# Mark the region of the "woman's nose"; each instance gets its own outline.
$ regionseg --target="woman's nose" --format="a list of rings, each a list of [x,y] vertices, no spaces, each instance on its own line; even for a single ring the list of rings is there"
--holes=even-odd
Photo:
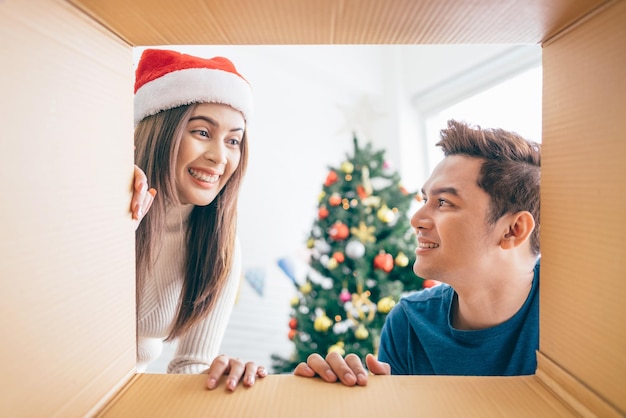
[[[217,164],[224,164],[227,162],[225,145],[223,143],[216,141],[212,141],[208,146],[204,154],[204,158],[208,160],[212,161]]]

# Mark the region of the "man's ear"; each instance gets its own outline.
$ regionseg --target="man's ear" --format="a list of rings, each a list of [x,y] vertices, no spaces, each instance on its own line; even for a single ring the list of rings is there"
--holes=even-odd
[[[500,245],[503,249],[511,249],[521,245],[528,240],[535,227],[535,223],[534,218],[530,212],[526,211],[521,211],[508,216],[509,223],[505,225],[505,230],[501,238]]]

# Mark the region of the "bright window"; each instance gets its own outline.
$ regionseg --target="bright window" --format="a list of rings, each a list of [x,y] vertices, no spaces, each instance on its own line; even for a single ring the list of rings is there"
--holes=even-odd
[[[439,131],[446,126],[447,120],[452,119],[461,120],[473,125],[479,125],[484,128],[499,128],[516,132],[526,138],[541,143],[542,109],[542,66],[535,66],[501,82],[468,98],[448,106],[435,113],[428,116],[425,120],[426,137],[428,142],[428,163],[431,170],[442,159],[442,152],[435,145],[439,138]]]

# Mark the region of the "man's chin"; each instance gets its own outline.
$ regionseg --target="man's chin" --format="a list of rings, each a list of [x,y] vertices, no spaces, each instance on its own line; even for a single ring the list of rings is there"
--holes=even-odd
[[[433,280],[437,280],[434,276],[433,271],[426,266],[423,265],[423,263],[419,263],[417,260],[414,264],[413,269],[414,274],[420,278],[425,280],[428,279]]]

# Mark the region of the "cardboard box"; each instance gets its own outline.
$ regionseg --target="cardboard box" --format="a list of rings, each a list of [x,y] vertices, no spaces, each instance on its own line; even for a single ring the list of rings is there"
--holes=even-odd
[[[15,417],[52,416],[266,416],[270,417],[345,416],[626,416],[626,308],[622,301],[626,291],[625,234],[626,138],[626,77],[622,76],[626,61],[626,2],[547,0],[520,2],[493,0],[474,2],[411,0],[377,1],[188,1],[4,0],[0,2],[0,42],[3,54],[0,109],[2,115],[1,162],[0,272],[1,318],[3,334],[0,415]],[[483,43],[542,43],[544,52],[544,100],[543,121],[541,334],[538,371],[534,376],[481,378],[447,376],[373,377],[366,388],[350,388],[289,376],[269,376],[250,390],[241,388],[233,394],[205,390],[203,376],[138,375],[134,373],[135,350],[133,229],[127,211],[132,161],[132,46],[178,44]]]

